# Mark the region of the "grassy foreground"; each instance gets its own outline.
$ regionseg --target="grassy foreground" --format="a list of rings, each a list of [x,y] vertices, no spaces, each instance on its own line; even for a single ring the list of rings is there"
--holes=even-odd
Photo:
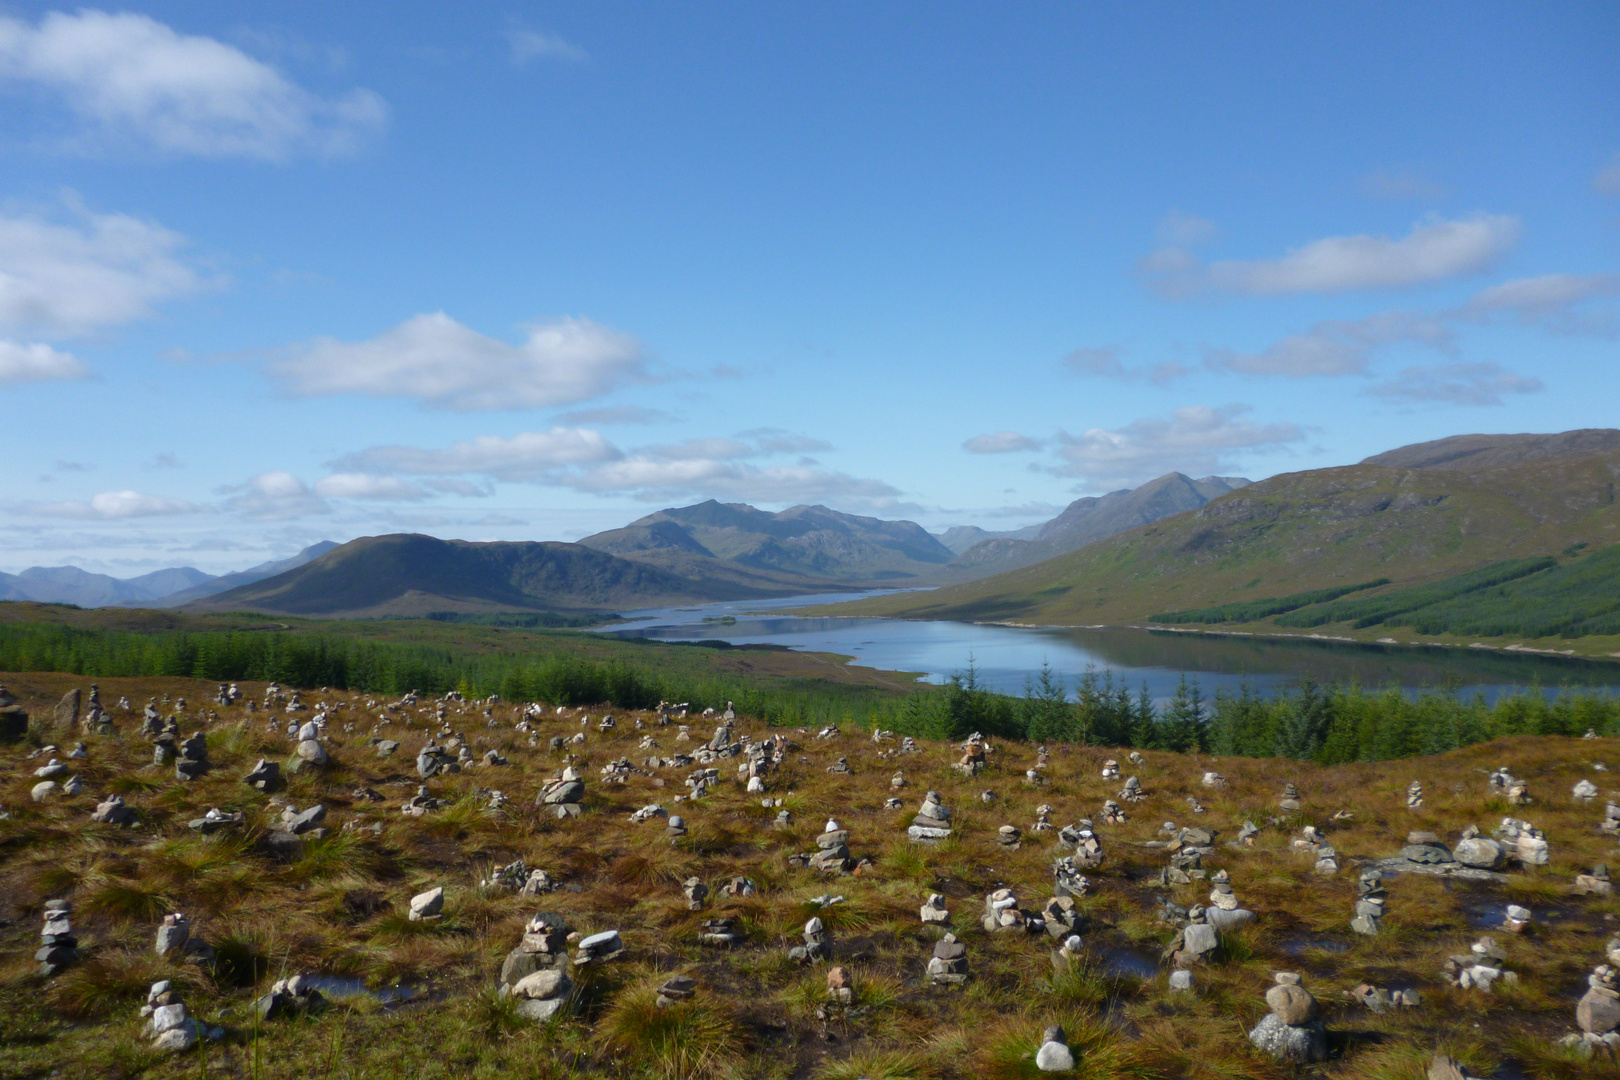
[[[1424,759],[1336,766],[1149,751],[1135,771],[1150,794],[1123,825],[1100,828],[1108,858],[1086,899],[1085,963],[1056,976],[1046,938],[982,932],[976,922],[986,892],[1009,885],[1031,911],[1051,896],[1051,834],[1029,834],[1015,853],[995,844],[998,825],[1028,827],[1044,802],[1058,826],[1099,812],[1120,785],[1097,775],[1108,750],[1055,745],[1043,787],[1026,784],[1034,746],[998,740],[987,772],[970,780],[948,769],[955,749],[926,741],[914,756],[856,734],[818,741],[805,731],[768,788],[795,817],[785,830],[721,761],[721,783],[699,803],[671,803],[690,768],[634,773],[623,786],[600,782],[602,764],[690,749],[648,715],[616,711],[617,728],[599,733],[600,709],[548,711],[537,747],[515,729],[512,705],[449,705],[449,726],[511,761],[428,782],[447,808],[410,820],[397,809],[419,784],[411,760],[432,729],[430,705],[397,713],[378,733],[403,743],[397,756],[379,759],[368,741],[379,716],[363,693],[306,691],[333,707],[330,769],[293,776],[282,795],[269,798],[238,783],[258,756],[286,761],[292,744],[240,707],[211,708],[212,683],[164,678],[100,680],[104,702],[168,694],[189,701],[182,732],[206,728],[212,771],[189,785],[153,765],[136,716],[117,715],[118,735],[91,739],[82,795],[33,804],[31,744],[0,748],[0,987],[0,1077],[566,1077],[907,1078],[1028,1077],[1041,1028],[1062,1022],[1088,1079],[1272,1080],[1292,1074],[1251,1051],[1243,1034],[1259,1017],[1272,970],[1299,970],[1326,1009],[1333,1058],[1313,1074],[1347,1080],[1416,1080],[1437,1048],[1459,1056],[1477,1075],[1565,1078],[1620,1075],[1613,1066],[1566,1059],[1550,1041],[1573,1027],[1574,1003],[1620,917],[1620,902],[1570,895],[1573,875],[1613,856],[1613,842],[1596,828],[1610,784],[1593,760],[1620,767],[1620,742],[1549,737],[1503,739]],[[1203,901],[1209,885],[1157,887],[1165,855],[1144,847],[1166,818],[1232,835],[1246,818],[1265,826],[1254,849],[1215,849],[1256,925],[1226,938],[1215,963],[1196,970],[1197,995],[1171,993],[1155,958],[1171,932],[1152,918],[1160,894],[1184,905]],[[1449,843],[1469,823],[1488,830],[1510,811],[1547,831],[1552,863],[1485,885],[1406,875],[1390,882],[1384,935],[1366,940],[1348,932],[1357,861],[1395,853],[1409,829],[1433,830]],[[502,959],[535,911],[554,911],[581,933],[617,927],[629,948],[621,959],[584,975],[571,1015],[545,1028],[522,1021],[491,994]],[[362,997],[309,1019],[255,1025],[246,1006],[277,977],[305,971],[416,988],[412,1002],[386,1007]],[[1538,925],[1524,937],[1496,932],[1522,982],[1492,994],[1446,988],[1438,966],[1497,923],[1506,902],[1531,907]],[[164,1060],[145,1049],[135,1011],[155,978],[175,979],[193,1015],[229,1029],[225,1041]],[[918,922],[917,907],[930,891],[945,893],[974,975],[960,990],[929,987],[923,972],[936,932]],[[585,815],[571,822],[539,817],[530,802],[563,759],[545,741],[584,730]],[[32,972],[42,904],[71,897],[86,960],[48,983]],[[856,985],[852,1007],[827,1009],[824,969],[798,967],[785,955],[807,917],[819,913]],[[326,805],[332,835],[283,864],[261,846],[269,822],[285,803]],[[159,961],[150,948],[162,913],[182,909],[227,961],[211,971]],[[788,865],[789,854],[809,850],[829,815],[849,829],[852,855],[873,861],[860,875],[828,878]],[[935,849],[910,846],[903,830],[930,787],[955,811],[956,836]],[[489,870],[519,858],[552,874],[565,888],[537,899],[477,887]],[[1319,879],[1287,840],[1305,822],[1326,829],[1346,868],[1337,878]],[[1424,1006],[1375,1016],[1339,994],[1363,982],[1421,989]],[[78,677],[22,673],[4,680],[38,718]],[[1530,783],[1535,805],[1513,809],[1488,794],[1485,772],[1503,763]],[[88,821],[95,798],[116,790],[139,812],[139,828],[117,830]],[[655,800],[685,817],[692,831],[672,846],[658,821],[633,825],[629,812]],[[728,953],[695,944],[701,919],[735,917],[745,940]],[[403,918],[409,896],[435,884],[446,888],[445,918],[422,925]],[[215,806],[244,810],[244,828],[208,839],[184,823]],[[674,972],[697,979],[697,997],[670,1010],[654,1008],[651,990]],[[706,912],[688,911],[679,883],[695,875],[715,889]],[[1270,822],[1283,783],[1300,787],[1305,810]],[[1574,805],[1567,792],[1583,776],[1600,784],[1598,803]],[[717,887],[735,875],[754,881],[754,896],[725,898]],[[904,810],[883,809],[895,770],[905,771]],[[504,817],[483,814],[481,788],[513,799]],[[1426,807],[1408,812],[1403,792],[1414,777],[1426,784]],[[1226,774],[1227,790],[1200,787],[1203,770]],[[812,899],[830,893],[845,900],[822,909]],[[853,774],[825,771],[841,755]],[[738,733],[768,734],[745,718]]]

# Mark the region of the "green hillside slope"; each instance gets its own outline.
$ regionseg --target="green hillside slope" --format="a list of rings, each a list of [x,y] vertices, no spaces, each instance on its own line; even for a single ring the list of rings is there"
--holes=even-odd
[[[1475,454],[1482,461],[1473,468],[1451,455],[1434,465],[1413,468],[1368,464],[1280,475],[1231,493],[1200,508],[1107,539],[1045,563],[969,584],[923,593],[898,594],[822,609],[847,614],[1079,625],[1142,622],[1155,613],[1248,602],[1390,578],[1394,588],[1422,585],[1509,559],[1531,559],[1554,555],[1578,543],[1604,549],[1620,539],[1615,487],[1620,475],[1620,449],[1587,450],[1595,440],[1566,436],[1511,436],[1513,453]],[[1405,458],[1424,460],[1419,448],[1405,448]]]

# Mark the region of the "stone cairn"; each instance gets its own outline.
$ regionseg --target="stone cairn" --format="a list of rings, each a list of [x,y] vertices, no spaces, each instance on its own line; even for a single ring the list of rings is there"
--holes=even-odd
[[[1214,875],[1206,917],[1221,932],[1251,923],[1255,917],[1253,912],[1241,907],[1231,886],[1229,873],[1223,868]]]
[[[1314,997],[1302,986],[1298,973],[1278,972],[1274,974],[1276,984],[1266,992],[1266,1001],[1270,1011],[1249,1034],[1249,1040],[1257,1048],[1279,1061],[1304,1064],[1325,1060],[1327,1053],[1325,1028],[1318,1016],[1318,1005]]]
[[[1490,992],[1494,983],[1498,980],[1510,985],[1518,982],[1518,974],[1505,968],[1507,953],[1489,936],[1483,936],[1472,945],[1469,952],[1449,957],[1442,966],[1442,976],[1449,984],[1465,989],[1473,988]]]
[[[1350,924],[1351,928],[1358,934],[1374,936],[1380,932],[1387,892],[1382,883],[1382,873],[1375,868],[1362,871],[1357,883],[1358,898],[1355,909],[1355,915]]]
[[[789,949],[789,958],[802,964],[817,963],[831,959],[832,954],[829,935],[822,920],[818,917],[812,917],[805,925],[802,932],[803,944]]]
[[[1246,820],[1236,835],[1236,842],[1245,847],[1254,847],[1256,838],[1261,830],[1251,821]]]
[[[1042,803],[1036,810],[1036,820],[1031,826],[1029,832],[1037,833],[1053,831],[1054,827],[1049,819],[1054,808],[1049,804]]]
[[[1302,807],[1298,790],[1295,784],[1291,782],[1285,784],[1278,804],[1280,809],[1289,812],[1298,812]]]
[[[704,921],[701,925],[698,940],[700,945],[721,948],[732,948],[741,936],[734,919],[726,918],[717,918]]]
[[[1091,882],[1082,873],[1073,856],[1061,856],[1053,860],[1054,894],[1058,897],[1082,897],[1088,894]]]
[[[1571,792],[1573,800],[1583,803],[1594,801],[1598,793],[1597,787],[1589,780],[1583,778],[1574,785]]]
[[[127,826],[133,824],[136,818],[135,812],[126,805],[122,797],[115,794],[98,803],[91,816],[94,821],[116,826]]]
[[[918,813],[908,831],[908,836],[913,842],[932,843],[949,837],[951,831],[950,822],[951,812],[941,804],[939,795],[933,791],[929,791]]]
[[[689,999],[695,995],[697,984],[690,976],[674,975],[658,988],[655,1004],[659,1008],[667,1008]]]
[[[1136,776],[1133,775],[1127,778],[1122,789],[1118,794],[1119,798],[1129,803],[1141,802],[1147,798],[1148,792],[1142,788],[1140,782]]]
[[[1121,806],[1113,799],[1105,800],[1102,813],[1103,824],[1112,826],[1125,824],[1127,820],[1127,815]]]
[[[1506,862],[1506,851],[1497,840],[1481,835],[1477,826],[1469,825],[1463,831],[1452,853],[1458,864],[1477,869],[1497,870]]]
[[[544,784],[535,801],[546,813],[559,819],[576,818],[581,814],[581,804],[585,791],[585,785],[579,772],[571,766],[567,766],[557,776]]]
[[[1620,1050],[1620,985],[1620,971],[1607,964],[1599,964],[1588,977],[1588,990],[1578,1003],[1576,1009],[1576,1019],[1582,1033],[1560,1040],[1565,1045],[1575,1048],[1585,1056],[1590,1056],[1599,1046],[1612,1055]]]
[[[1104,855],[1100,840],[1092,829],[1090,821],[1084,819],[1076,825],[1067,826],[1059,831],[1060,844],[1073,848],[1072,860],[1075,865],[1083,869],[1095,869],[1103,863]]]
[[[999,846],[1005,851],[1017,851],[1021,846],[1022,831],[1015,826],[1008,824],[999,827],[996,839]]]
[[[157,932],[153,951],[160,957],[173,957],[183,959],[188,962],[205,966],[214,964],[215,951],[202,937],[192,936],[190,920],[182,912],[175,912],[165,916]]]
[[[1408,787],[1406,800],[1408,809],[1415,811],[1423,807],[1423,789],[1420,781],[1414,780]]]
[[[933,985],[960,985],[966,982],[969,976],[969,971],[965,948],[952,933],[947,932],[940,941],[935,944],[932,956],[927,965],[927,974]]]
[[[981,924],[986,932],[1019,931],[1029,933],[1038,933],[1045,929],[1042,917],[1030,915],[1020,910],[1016,896],[1010,888],[1000,888],[986,895]]]
[[[578,948],[573,959],[574,966],[579,967],[594,963],[604,963],[616,959],[624,953],[624,946],[619,932],[614,929],[600,932],[583,938],[578,942]]]
[[[38,973],[45,977],[53,977],[78,960],[81,955],[71,924],[72,905],[67,899],[45,901],[44,922],[41,934],[42,945],[35,955],[35,959],[39,962]]]
[[[1526,866],[1547,864],[1549,857],[1549,848],[1544,832],[1527,821],[1504,818],[1494,834],[1507,846],[1510,855]]]
[[[699,878],[694,876],[687,879],[683,882],[683,893],[687,901],[688,909],[692,911],[702,910],[705,905],[709,892],[708,886]]]
[[[1043,1033],[1042,1042],[1037,1051],[1035,1059],[1037,1069],[1043,1072],[1067,1072],[1075,1069],[1075,1059],[1069,1047],[1062,1027],[1054,1025],[1046,1028]]]
[[[569,977],[566,944],[568,930],[561,917],[550,913],[538,913],[527,923],[519,946],[507,955],[501,970],[499,996],[516,998],[519,1015],[543,1024],[564,1009],[574,985]]]
[[[942,924],[949,923],[950,913],[946,907],[946,898],[943,894],[933,893],[926,899],[919,912],[921,921],[926,924],[933,923]]]
[[[1501,929],[1511,933],[1521,934],[1531,926],[1533,916],[1529,909],[1516,904],[1508,904],[1505,909],[1504,920]]]
[[[284,1017],[301,1016],[320,1011],[326,1007],[327,1002],[318,989],[303,974],[277,980],[268,993],[255,1000],[253,1007],[261,1022]]]
[[[1228,782],[1226,778],[1217,772],[1213,771],[1205,771],[1202,776],[1201,782],[1203,786],[1219,789],[1223,789],[1228,786]]]
[[[1511,805],[1527,805],[1532,801],[1528,791],[1528,785],[1526,781],[1513,777],[1506,766],[1501,766],[1489,776],[1488,784],[1492,792],[1503,794]]]
[[[151,986],[146,1004],[140,1009],[140,1016],[148,1018],[142,1033],[152,1039],[151,1048],[157,1051],[175,1053],[191,1049],[204,1034],[213,1039],[223,1038],[224,1031],[218,1028],[210,1030],[187,1014],[185,1006],[168,980],[161,980]]]
[[[1217,931],[1207,920],[1206,910],[1201,906],[1194,905],[1187,913],[1187,925],[1179,929],[1162,956],[1175,968],[1187,968],[1207,960],[1219,945]]]
[[[1589,874],[1577,875],[1574,885],[1574,895],[1612,896],[1613,890],[1606,864],[1597,864]]]
[[[1119,769],[1117,761],[1113,759],[1107,759],[1103,764],[1101,770],[1101,778],[1107,780],[1119,778]]]
[[[1345,991],[1345,996],[1369,1009],[1372,1013],[1379,1014],[1393,1007],[1415,1007],[1421,1004],[1421,996],[1416,989],[1403,989],[1391,990],[1364,983],[1359,985],[1353,990]]]
[[[1406,845],[1400,850],[1400,857],[1414,863],[1435,866],[1455,862],[1453,853],[1441,843],[1437,834],[1425,831],[1412,831],[1407,834]]]
[[[1620,805],[1613,802],[1608,802],[1605,809],[1605,817],[1600,826],[1603,832],[1613,835],[1620,835]]]
[[[822,873],[847,873],[854,864],[847,844],[849,833],[834,819],[828,819],[823,832],[816,840],[818,850],[809,859],[810,867]]]
[[[261,758],[249,772],[242,778],[242,782],[259,791],[269,793],[280,787],[280,764]]]

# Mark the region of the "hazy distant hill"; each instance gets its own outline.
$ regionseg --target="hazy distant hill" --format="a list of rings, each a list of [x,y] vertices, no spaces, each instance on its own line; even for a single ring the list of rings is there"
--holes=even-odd
[[[149,603],[178,590],[189,588],[210,580],[212,576],[191,567],[162,569],[134,578],[123,579],[89,572],[71,566],[33,567],[14,575],[0,573],[0,600],[31,600],[36,602],[73,604],[84,608]]]
[[[286,559],[265,562],[247,570],[211,578],[187,588],[173,590],[160,596],[153,606],[160,607],[179,607],[194,601],[262,580],[305,564],[339,546],[335,541],[323,541],[303,549],[297,554]]]
[[[1043,527],[1045,523],[1022,527],[1017,530],[989,531],[976,526],[953,526],[937,536],[941,543],[959,556],[984,541],[1008,539],[1021,541],[1034,539]]]
[[[1076,500],[1057,517],[1037,528],[1027,539],[1007,534],[991,537],[961,552],[937,577],[946,581],[962,581],[1001,573],[1061,556],[1102,538],[1185,511],[1195,509],[1220,496],[1249,484],[1248,479],[1210,476],[1195,480],[1180,473],[1169,473],[1139,487]]]
[[[697,505],[662,510],[623,527],[584,538],[580,543],[594,549],[656,565],[689,566],[694,557],[706,557],[754,570],[848,583],[868,583],[914,579],[934,571],[953,560],[953,552],[918,524],[845,514],[820,506],[796,506],[774,514],[743,504],[724,504],[711,500]]]
[[[1550,435],[1466,436],[1400,448],[1357,465],[1285,474],[1228,493],[1199,508],[1114,535],[1058,558],[982,580],[929,592],[882,597],[839,606],[842,612],[917,617],[1069,624],[1117,623],[1144,620],[1153,613],[1200,608],[1389,578],[1386,591],[1434,581],[1517,557],[1560,556],[1581,543],[1595,549],[1620,540],[1616,487],[1620,477],[1620,431],[1584,431]]]
[[[418,616],[433,612],[552,611],[565,612],[619,610],[676,603],[777,596],[828,588],[829,582],[805,579],[786,580],[704,559],[683,572],[627,559],[578,544],[550,542],[477,543],[411,534],[397,534],[356,539],[290,571],[186,605],[189,611],[244,610],[314,616]]]

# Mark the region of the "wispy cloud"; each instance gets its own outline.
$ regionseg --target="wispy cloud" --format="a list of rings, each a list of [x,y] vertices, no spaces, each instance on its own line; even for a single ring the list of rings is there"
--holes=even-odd
[[[1162,294],[1173,296],[1220,293],[1266,296],[1406,288],[1484,272],[1492,268],[1516,243],[1522,229],[1517,217],[1484,214],[1455,220],[1432,218],[1417,223],[1407,235],[1399,238],[1365,235],[1325,237],[1273,259],[1204,261],[1185,246],[1165,246],[1150,254],[1141,265],[1150,284]]]
[[[36,23],[0,17],[0,82],[45,88],[83,123],[64,143],[87,151],[139,147],[167,154],[217,158],[242,157],[279,161],[303,154],[328,155],[352,153],[384,128],[389,110],[380,95],[360,88],[326,98],[296,85],[275,68],[217,39],[181,33],[145,15],[84,10],[73,14],[52,12]]]
[[[507,481],[540,481],[555,476],[561,468],[612,460],[623,454],[595,430],[557,427],[547,432],[525,432],[511,437],[481,436],[439,450],[396,445],[372,447],[343,457],[332,463],[334,468],[346,471],[366,471],[425,476],[484,475]]]
[[[228,507],[241,513],[249,520],[260,521],[287,520],[311,515],[331,513],[331,507],[303,481],[289,472],[282,470],[272,470],[258,475],[242,484],[226,489]]]
[[[555,418],[558,423],[572,425],[592,424],[605,425],[650,425],[674,422],[678,418],[662,410],[635,406],[618,406],[577,410],[559,414]]]
[[[1226,348],[1209,348],[1204,356],[1209,367],[1252,375],[1271,375],[1293,377],[1356,375],[1366,370],[1373,350],[1399,342],[1416,342],[1446,351],[1452,344],[1452,334],[1444,318],[1386,311],[1360,320],[1325,320],[1303,332],[1285,337],[1258,353],[1245,353]]]
[[[1126,366],[1120,358],[1121,351],[1116,345],[1098,347],[1084,347],[1073,350],[1064,357],[1063,364],[1067,369],[1079,375],[1111,378],[1123,380],[1143,380],[1160,386],[1167,385],[1191,373],[1191,369],[1177,362],[1169,361],[1147,366]]]
[[[75,356],[41,343],[25,343],[0,338],[0,385],[35,382],[83,379],[89,372]]]
[[[198,513],[202,508],[188,501],[127,490],[98,493],[88,501],[65,501],[39,505],[31,508],[29,512],[42,516],[91,519],[117,519]]]
[[[1222,473],[1234,467],[1232,453],[1268,451],[1304,439],[1304,430],[1292,423],[1255,423],[1245,418],[1250,408],[1236,404],[1223,407],[1193,406],[1176,409],[1167,417],[1143,417],[1115,430],[1092,428],[1078,435],[1059,434],[1059,464],[1050,470],[1056,474],[1081,479],[1094,489],[1134,486],[1165,473],[1179,471],[1195,475]]]
[[[1457,314],[1459,318],[1480,320],[1503,317],[1558,333],[1615,336],[1620,325],[1612,305],[1606,310],[1592,311],[1589,306],[1593,302],[1620,298],[1620,274],[1577,275],[1573,274],[1552,274],[1513,280],[1482,290]]]
[[[1037,450],[1044,444],[1040,441],[1013,431],[1003,431],[996,433],[976,436],[965,441],[962,446],[970,452],[978,454],[996,454]]]
[[[428,497],[428,491],[397,477],[372,475],[363,473],[337,473],[323,478],[314,485],[315,494],[322,497],[373,500],[420,500]]]
[[[554,33],[514,26],[507,29],[506,34],[512,63],[519,65],[538,59],[552,59],[575,63],[585,63],[590,57],[585,49]]]
[[[536,408],[570,404],[602,395],[620,383],[643,375],[646,365],[637,339],[585,319],[567,318],[528,327],[526,340],[516,345],[483,335],[440,313],[417,315],[373,339],[352,343],[324,337],[283,351],[273,359],[268,370],[301,396],[353,394],[381,397],[413,397],[433,406],[462,411]]]
[[[1482,362],[1406,368],[1395,377],[1370,387],[1368,392],[1375,396],[1398,401],[1475,406],[1502,405],[1504,394],[1527,394],[1539,392],[1544,388],[1540,379],[1518,375],[1495,364]]]

